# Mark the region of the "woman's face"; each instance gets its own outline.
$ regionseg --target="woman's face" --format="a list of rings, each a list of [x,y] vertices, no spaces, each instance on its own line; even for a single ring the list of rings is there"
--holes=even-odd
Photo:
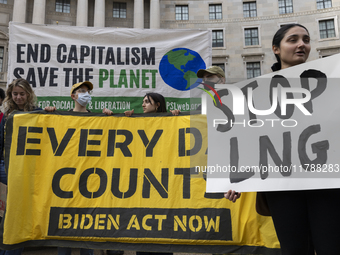
[[[143,108],[143,112],[146,113],[152,113],[157,112],[157,109],[158,105],[156,105],[153,99],[149,96],[150,100],[150,102],[147,96],[145,96],[143,100],[142,106]]]
[[[12,91],[12,98],[14,102],[15,102],[19,109],[24,109],[24,106],[27,101],[28,97],[28,95],[25,90],[18,86],[14,86],[13,90]]]
[[[78,99],[78,93],[84,93],[89,92],[89,88],[85,85],[84,84],[82,85],[78,88],[77,89],[75,93],[71,95],[71,98],[75,100]]]
[[[303,28],[298,26],[294,26],[288,30],[283,38],[280,43],[280,47],[273,46],[273,53],[279,55],[281,62],[282,69],[306,62],[310,52],[311,47],[310,44],[310,38],[308,32]]]

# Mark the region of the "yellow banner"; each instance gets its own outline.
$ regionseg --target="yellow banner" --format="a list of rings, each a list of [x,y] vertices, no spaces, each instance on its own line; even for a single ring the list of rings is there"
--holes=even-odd
[[[8,202],[2,228],[3,247],[14,247],[40,245],[122,249],[132,249],[156,251],[167,251],[223,253],[236,252],[278,254],[279,246],[271,218],[258,215],[255,210],[255,193],[244,193],[235,204],[223,198],[223,194],[205,194],[206,179],[195,172],[195,165],[206,165],[207,140],[206,135],[206,118],[202,115],[171,116],[167,114],[160,116],[141,115],[135,118],[131,117],[105,116],[101,114],[60,112],[49,114],[42,112],[20,113],[9,116],[6,127],[6,152],[5,163],[8,173]]]

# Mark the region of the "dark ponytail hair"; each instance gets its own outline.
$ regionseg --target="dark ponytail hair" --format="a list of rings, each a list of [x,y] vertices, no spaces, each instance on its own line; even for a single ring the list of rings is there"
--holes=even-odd
[[[159,107],[157,108],[157,112],[167,112],[166,107],[165,99],[164,98],[161,94],[157,93],[148,93],[143,97],[147,97],[150,103],[151,103],[150,97],[152,98],[155,103],[155,104],[159,103]]]
[[[272,46],[276,46],[276,47],[280,48],[280,44],[281,42],[288,30],[294,27],[298,26],[305,29],[309,35],[309,30],[308,32],[307,28],[300,24],[288,24],[283,26],[275,33],[275,34],[272,41]],[[282,70],[281,69],[281,60],[280,58],[276,53],[275,56],[277,60],[277,62],[272,65],[271,69],[274,71]]]

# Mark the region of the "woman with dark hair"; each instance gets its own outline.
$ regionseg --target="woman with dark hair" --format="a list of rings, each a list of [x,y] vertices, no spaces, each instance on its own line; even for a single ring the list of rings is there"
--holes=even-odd
[[[266,199],[269,209],[281,247],[281,251],[283,255],[295,255],[314,254],[314,247],[317,255],[331,255],[339,254],[340,250],[340,223],[339,219],[340,211],[340,205],[339,201],[340,193],[340,189],[325,189],[321,190],[278,191],[270,192],[260,192],[257,194]],[[305,27],[299,24],[290,24],[280,28],[274,36],[272,44],[273,51],[278,62],[272,66],[272,70],[276,71],[294,66],[306,62],[311,49],[309,32]]]
[[[152,92],[153,93],[148,93],[144,96],[142,104],[143,109],[143,113],[150,113],[163,112],[167,112],[165,100],[164,98],[161,94]],[[130,110],[132,111],[124,111],[125,115],[129,117],[130,116],[134,113],[134,109]],[[106,115],[111,115],[114,113],[110,110],[105,108],[103,111]],[[170,112],[174,115],[179,115],[180,111],[181,110],[170,110]]]
[[[165,100],[163,96],[161,94],[152,92],[151,93],[147,93],[144,97],[142,105],[144,114],[145,113],[150,113],[163,112],[167,112]],[[126,116],[131,116],[134,112],[133,108],[131,111],[126,111],[124,112]],[[174,109],[176,110],[170,110],[170,112],[174,115],[178,115],[180,112],[180,110],[178,110]]]
[[[303,25],[299,24],[287,24],[289,25],[282,26],[276,33],[273,38],[272,43],[272,48],[276,58],[277,62],[271,67],[273,71],[277,71],[283,69],[303,63],[308,59],[309,53],[311,49],[310,42],[310,38],[308,30]],[[302,32],[303,33],[300,38],[298,32]],[[289,36],[287,34],[288,31],[290,31]],[[301,41],[298,41],[299,38]]]
[[[155,108],[155,112],[167,112],[166,105],[164,97],[160,94],[156,93],[148,93],[144,96],[143,105],[142,103],[143,111],[144,113],[151,112],[153,111],[153,107]],[[148,106],[152,106],[151,108]]]
[[[153,93],[148,93],[144,96],[142,104],[143,109],[143,113],[154,113],[167,112],[166,106],[165,99],[161,94],[152,92]],[[146,252],[136,251],[136,255],[171,255],[174,253],[160,252]],[[111,115],[114,113],[108,109],[104,108],[103,111],[106,115]],[[134,112],[133,108],[131,111],[125,111],[125,116],[126,116],[130,117]],[[173,115],[177,115],[181,112],[178,110],[170,110],[170,111]]]

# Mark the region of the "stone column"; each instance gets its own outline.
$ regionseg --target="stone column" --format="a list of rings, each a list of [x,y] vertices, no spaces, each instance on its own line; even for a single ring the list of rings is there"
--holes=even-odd
[[[45,24],[45,14],[46,0],[34,0],[33,10],[32,23],[33,24]]]
[[[76,26],[87,26],[88,24],[88,0],[78,0],[77,3],[77,11]]]
[[[13,20],[14,22],[18,22],[25,23],[26,19],[26,0],[14,0],[13,13]]]
[[[105,27],[105,0],[95,0],[94,20],[94,27]]]
[[[134,0],[134,28],[144,28],[144,0]]]
[[[150,0],[150,29],[159,29],[160,27],[160,5],[159,0]]]

